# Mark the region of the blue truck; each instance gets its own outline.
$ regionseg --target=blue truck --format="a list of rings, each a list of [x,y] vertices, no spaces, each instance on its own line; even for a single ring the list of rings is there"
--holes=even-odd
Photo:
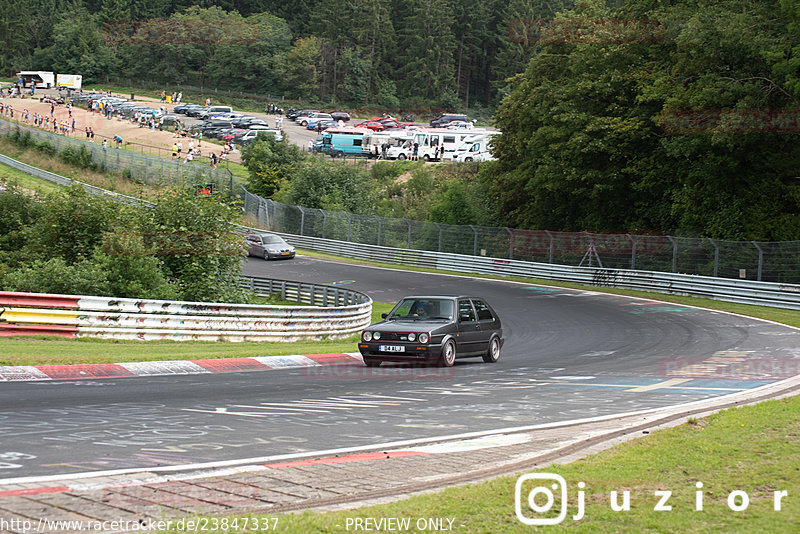
[[[333,158],[349,155],[362,155],[362,144],[364,133],[364,129],[354,128],[334,128],[326,130],[322,133],[314,144],[314,150],[321,153],[328,154]]]

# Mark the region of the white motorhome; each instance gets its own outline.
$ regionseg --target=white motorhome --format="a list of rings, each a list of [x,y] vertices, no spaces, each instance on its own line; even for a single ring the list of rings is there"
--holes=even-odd
[[[28,88],[32,87],[46,89],[51,88],[55,86],[55,76],[53,72],[45,71],[22,71],[17,73],[17,80],[22,80],[24,87]]]
[[[413,138],[414,131],[399,129],[393,129],[376,132],[368,129],[364,129],[365,131],[362,142],[362,155],[376,159],[382,155],[382,148],[384,144],[388,144],[389,148],[401,146],[407,141]]]
[[[456,151],[451,157],[452,161],[461,162],[476,162],[491,161],[495,160],[491,152],[492,142],[493,137],[501,132],[491,132],[493,133],[477,135],[467,139]]]
[[[413,158],[414,143],[418,145],[417,158],[426,161],[437,161],[450,160],[458,147],[462,145],[466,139],[477,135],[481,131],[471,130],[460,131],[445,129],[422,129],[414,132],[413,138],[399,147],[390,148],[388,152],[388,158],[403,160]]]
[[[56,79],[56,88],[64,88],[77,90],[82,88],[82,75],[66,74],[57,74]]]

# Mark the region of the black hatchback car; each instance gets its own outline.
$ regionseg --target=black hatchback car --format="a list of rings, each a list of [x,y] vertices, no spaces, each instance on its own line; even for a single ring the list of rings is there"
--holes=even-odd
[[[389,314],[383,314],[384,320],[365,329],[362,333],[359,348],[366,366],[372,367],[379,366],[383,361],[413,363],[437,363],[444,366],[453,366],[457,358],[468,357],[482,357],[486,363],[497,362],[504,341],[500,318],[484,299],[470,296],[408,296],[398,303]]]

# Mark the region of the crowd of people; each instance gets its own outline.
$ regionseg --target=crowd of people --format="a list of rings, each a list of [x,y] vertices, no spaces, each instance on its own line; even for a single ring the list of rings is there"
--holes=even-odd
[[[86,141],[94,143],[96,135],[102,139],[102,148],[106,150],[111,142],[118,149],[123,143],[123,138],[119,135],[104,137],[89,126],[79,126],[73,114],[73,102],[64,103],[53,101],[44,102],[47,97],[42,97],[41,102],[49,103],[49,113],[33,112],[28,109],[14,109],[10,102],[2,98],[5,91],[0,91],[0,115],[31,126],[50,132],[67,136],[84,135]],[[200,130],[192,132],[187,129],[177,120],[175,126],[175,138],[189,138],[187,150],[183,152],[183,141],[173,142],[172,153],[173,159],[188,163],[201,156],[202,134]],[[107,119],[126,120],[123,113],[111,103],[91,101],[87,113],[98,114]],[[136,112],[128,119],[131,124],[136,124],[141,128],[147,128],[151,130],[162,129],[162,122],[151,113]],[[211,167],[216,168],[219,163],[227,160],[229,154],[237,148],[230,141],[224,145],[219,153],[209,152],[208,156]],[[176,92],[168,99],[166,93],[162,91],[162,102],[169,100],[178,104],[182,98],[182,92]],[[67,112],[64,118],[63,112],[56,116],[56,106],[64,105]],[[9,94],[21,96],[18,92],[12,93],[10,89]],[[167,110],[162,106],[162,116]]]

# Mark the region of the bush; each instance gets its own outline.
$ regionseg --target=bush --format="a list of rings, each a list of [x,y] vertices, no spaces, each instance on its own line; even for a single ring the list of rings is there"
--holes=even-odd
[[[94,169],[95,167],[92,158],[92,154],[83,146],[78,147],[68,146],[63,149],[60,155],[61,160],[65,163],[85,169]]]
[[[37,260],[29,265],[11,271],[6,274],[2,281],[4,290],[14,291],[81,295],[110,295],[110,286],[103,267],[87,259],[71,265],[61,258],[53,258],[47,261]]]

